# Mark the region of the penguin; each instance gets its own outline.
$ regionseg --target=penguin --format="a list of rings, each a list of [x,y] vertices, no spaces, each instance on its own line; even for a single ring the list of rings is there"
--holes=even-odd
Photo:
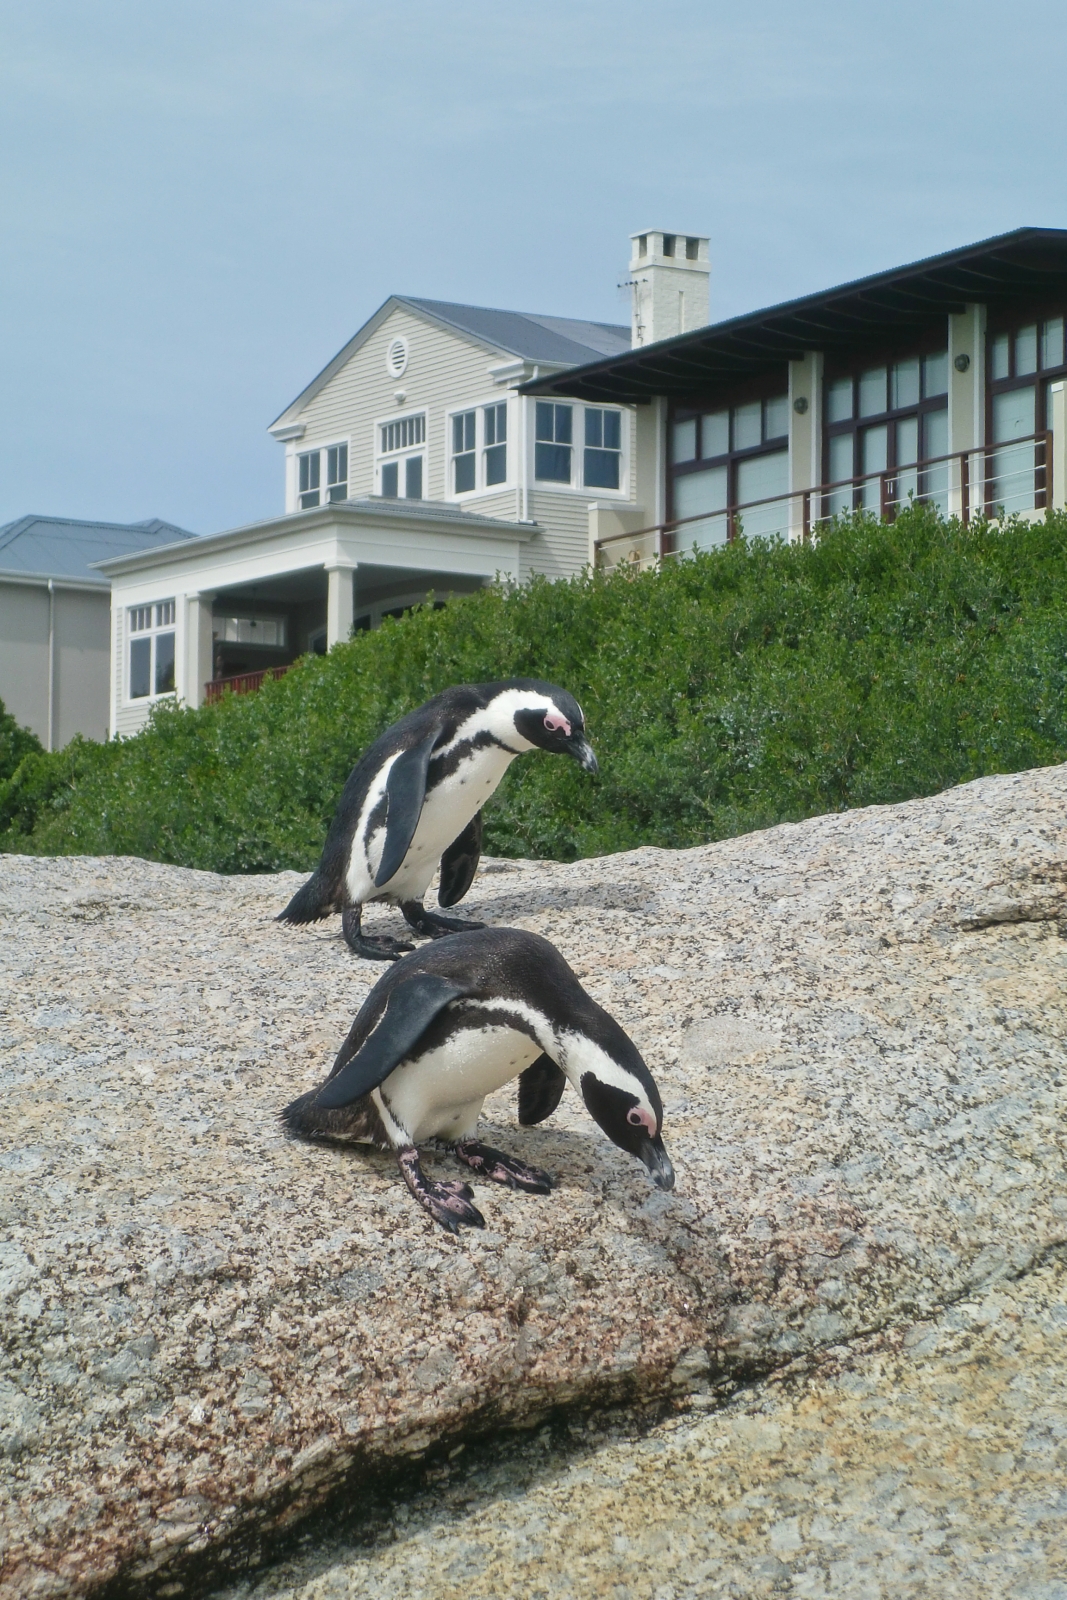
[[[557,948],[536,933],[507,928],[488,928],[456,935],[404,957],[378,981],[361,1008],[324,1084],[292,1101],[280,1114],[290,1136],[311,1140],[364,1142],[394,1152],[407,1188],[432,1219],[449,1232],[486,1225],[467,1182],[430,1180],[421,1167],[417,1145],[431,1140],[441,1144],[479,1178],[535,1194],[548,1194],[553,1184],[547,1173],[477,1141],[476,1132],[484,1097],[518,1077],[518,1121],[526,1127],[542,1122],[556,1109],[568,1081],[580,1094],[592,1118],[615,1144],[643,1162],[659,1189],[672,1190],[675,1176],[662,1139],[662,1103],[657,1087],[636,1047],[616,1021],[587,994]]]
[[[397,905],[413,932],[433,939],[485,925],[427,911],[422,902],[439,861],[441,869],[438,903],[445,909],[457,904],[470,889],[482,851],[482,808],[517,755],[535,748],[571,756],[591,775],[598,770],[580,706],[567,691],[535,679],[517,678],[501,682],[451,687],[388,728],[361,758],[349,776],[330,827],[318,868],[276,920],[304,924],[341,911],[343,935],[352,952],[369,959],[394,960],[415,948],[411,943],[361,932],[362,905],[378,899]]]

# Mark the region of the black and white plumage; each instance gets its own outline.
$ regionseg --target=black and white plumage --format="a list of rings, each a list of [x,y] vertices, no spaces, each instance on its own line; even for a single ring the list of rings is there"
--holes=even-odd
[[[480,1177],[536,1193],[548,1193],[552,1185],[546,1173],[479,1143],[474,1136],[485,1096],[519,1077],[519,1123],[532,1126],[553,1113],[569,1080],[600,1127],[614,1143],[642,1161],[661,1190],[673,1188],[674,1174],[662,1142],[662,1106],[657,1087],[637,1049],[618,1023],[585,992],[572,970],[550,941],[530,932],[504,928],[463,933],[407,956],[381,978],[363,1005],[324,1085],[287,1105],[281,1116],[291,1134],[310,1139],[359,1141],[394,1150],[408,1188],[433,1219],[453,1233],[462,1225],[485,1226],[467,1183],[430,1181],[421,1169],[417,1146],[425,1141],[440,1141]]]
[[[343,935],[353,951],[367,958],[391,960],[414,948],[411,944],[361,933],[361,906],[377,899],[397,904],[414,932],[434,938],[484,925],[425,911],[422,900],[440,861],[439,904],[446,909],[460,902],[472,883],[481,853],[481,810],[515,757],[534,748],[572,756],[590,773],[598,770],[579,705],[567,691],[535,679],[511,679],[504,682],[451,687],[390,727],[366,752],[348,778],[326,840],[319,866],[277,920],[304,924],[341,911]]]

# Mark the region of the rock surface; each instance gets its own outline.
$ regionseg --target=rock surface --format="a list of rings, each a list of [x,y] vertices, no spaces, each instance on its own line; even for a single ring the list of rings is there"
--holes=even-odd
[[[471,914],[544,932],[636,1040],[660,1083],[679,1188],[669,1197],[652,1190],[642,1169],[605,1141],[569,1093],[549,1125],[518,1131],[507,1091],[486,1106],[485,1137],[555,1172],[560,1186],[547,1200],[479,1186],[487,1231],[450,1240],[418,1213],[386,1157],[289,1144],[278,1133],[276,1109],[322,1076],[379,968],[351,959],[332,926],[301,931],[272,923],[298,877],[227,879],[134,861],[4,859],[0,864],[5,998],[0,1063],[7,1113],[0,1149],[0,1435],[5,1593],[80,1596],[106,1580],[176,1594],[371,1471],[500,1424],[529,1424],[555,1405],[688,1391],[770,1370],[926,1317],[1037,1266],[1067,1235],[1067,985],[1067,769],[984,780],[925,801],[822,818],[684,853],[649,850],[570,865],[492,862],[464,904]]]
[[[309,1550],[257,1581],[226,1589],[216,1600],[451,1600],[460,1593],[468,1600],[705,1600],[709,1596],[746,1600],[773,1595],[818,1600],[1067,1600],[1067,1266],[1060,1260],[956,1305],[941,1317],[834,1348],[789,1366],[706,1415],[680,1417],[634,1437],[616,1423],[577,1426],[568,1442],[545,1430],[521,1444],[509,1441],[437,1468],[435,1487],[393,1508],[374,1541],[308,1538]]]

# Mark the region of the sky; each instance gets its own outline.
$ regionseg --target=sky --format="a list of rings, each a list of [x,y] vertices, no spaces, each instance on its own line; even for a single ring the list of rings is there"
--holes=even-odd
[[[713,321],[1022,226],[1067,226],[1067,119],[1061,114],[1067,11],[1061,0],[763,0],[745,5],[709,0],[373,0],[0,0],[0,524],[29,512],[124,521],[160,516],[198,533],[218,531],[283,510],[282,452],[266,428],[391,292],[628,324],[626,278],[630,233],[653,227],[711,237]]]

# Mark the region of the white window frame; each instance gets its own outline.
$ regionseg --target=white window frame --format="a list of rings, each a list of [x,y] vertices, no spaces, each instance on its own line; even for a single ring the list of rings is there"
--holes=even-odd
[[[417,457],[422,459],[422,500],[428,499],[428,417],[426,407],[377,419],[374,423],[374,492],[379,497],[393,499],[408,499],[406,492],[406,462]],[[422,423],[422,438],[418,442],[387,450],[383,446],[383,430],[394,425],[413,423],[419,418]],[[383,495],[383,469],[395,463],[397,467],[397,496]]]
[[[132,706],[147,705],[175,697],[177,692],[177,603],[174,597],[125,606],[124,703]],[[136,696],[132,695],[132,652],[134,644],[147,640],[149,647],[149,694]],[[158,640],[169,635],[171,642],[174,688],[162,691],[156,690]]]
[[[475,497],[503,493],[515,489],[517,481],[518,444],[515,425],[516,408],[498,393],[456,406],[446,412],[445,427],[447,474],[446,499],[465,503]],[[475,416],[475,483],[471,489],[459,491],[455,487],[455,459],[453,434],[455,419],[473,412]],[[491,484],[487,482],[487,449],[496,447],[486,444],[486,411],[504,405],[506,420],[506,475],[502,481]]]
[[[340,503],[349,497],[352,452],[350,439],[339,438],[317,446],[313,445],[296,451],[295,476],[295,507],[297,511],[316,509],[334,503]],[[302,460],[318,454],[319,462],[319,482],[317,490],[301,490],[301,470]],[[344,449],[346,453],[346,475],[331,485],[328,481],[330,469],[329,452]],[[303,495],[317,492],[319,497],[315,506],[302,506]],[[344,487],[344,495],[330,495],[330,488]]]
[[[625,502],[630,499],[630,462],[632,411],[626,406],[611,404],[588,405],[578,400],[554,399],[547,402],[556,405],[570,405],[572,412],[571,479],[569,483],[538,478],[536,474],[536,412],[537,396],[528,396],[527,403],[530,407],[527,422],[529,488],[538,493],[581,493],[597,499],[613,499]],[[618,412],[620,417],[619,485],[617,489],[584,484],[585,414],[587,410]]]

